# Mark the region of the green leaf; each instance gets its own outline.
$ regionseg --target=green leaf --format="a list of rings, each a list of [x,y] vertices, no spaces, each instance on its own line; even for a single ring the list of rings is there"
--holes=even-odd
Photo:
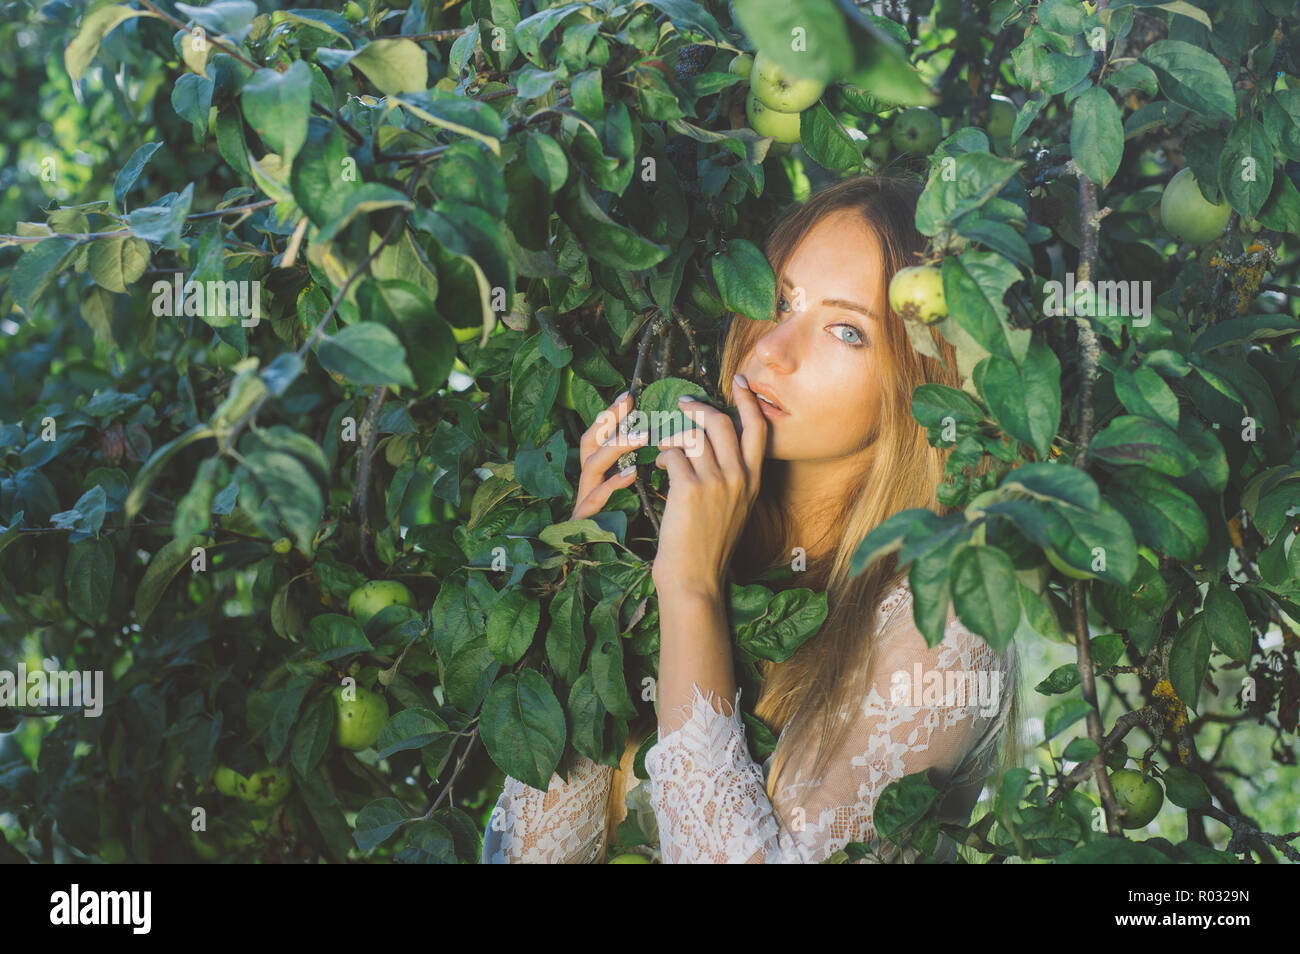
[[[849,170],[859,168],[862,164],[862,150],[859,145],[834,118],[824,103],[819,101],[812,107],[801,112],[801,143],[805,152],[817,163],[830,170]]]
[[[506,127],[499,113],[488,104],[436,89],[423,92],[409,92],[400,97],[390,95],[389,100],[395,105],[404,107],[425,121],[456,134],[466,136],[483,143],[496,155],[500,155],[500,146],[506,135]]]
[[[88,260],[91,275],[95,282],[111,292],[126,293],[129,286],[139,280],[149,264],[150,254],[148,244],[139,238],[124,236],[125,237],[96,240],[90,245]]]
[[[108,538],[87,538],[69,547],[64,574],[69,609],[80,619],[92,625],[97,625],[107,620],[115,569],[115,552]]]
[[[1124,144],[1124,132],[1121,114],[1110,93],[1095,85],[1078,96],[1070,111],[1070,152],[1082,171],[1088,178],[1104,187],[1108,186],[1120,166]]]
[[[350,617],[339,614],[326,613],[313,617],[309,625],[306,641],[307,646],[315,652],[317,661],[327,662],[372,650],[372,646],[359,623]]]
[[[192,5],[176,2],[176,9],[211,33],[222,35],[231,35],[241,38],[258,14],[258,6],[251,0],[219,0],[205,5]]]
[[[35,247],[18,258],[10,277],[8,290],[14,301],[25,312],[30,313],[36,300],[51,280],[70,263],[79,246],[75,239],[62,236],[53,236],[37,243]]]
[[[415,387],[415,380],[406,362],[405,350],[396,335],[384,326],[373,322],[362,322],[346,327],[335,335],[321,340],[316,349],[317,358],[326,370],[339,374],[351,383],[364,386],[382,386]]]
[[[446,722],[433,711],[422,708],[409,708],[395,714],[382,729],[375,744],[378,758],[386,758],[399,751],[422,748],[446,733],[449,728]]]
[[[365,183],[358,188],[348,191],[339,216],[321,228],[315,237],[317,243],[322,244],[330,242],[352,222],[357,216],[388,208],[412,209],[413,205],[401,192],[380,183]]]
[[[534,132],[528,136],[525,149],[528,165],[534,175],[546,188],[548,192],[553,194],[561,189],[567,180],[569,172],[568,159],[562,147],[552,137],[540,132]]]
[[[1025,492],[1035,499],[1062,502],[1078,508],[1095,511],[1099,508],[1101,501],[1100,492],[1094,480],[1084,471],[1069,465],[1039,462],[1022,465],[1009,472],[999,486],[1000,490]]]
[[[375,800],[366,805],[357,815],[354,833],[355,842],[362,851],[370,851],[385,841],[404,824],[416,820],[407,815],[399,799],[389,797]]]
[[[925,771],[905,776],[889,783],[881,793],[876,803],[873,820],[880,835],[894,841],[903,836],[909,828],[921,820],[935,803],[940,793],[929,781]]]
[[[1232,589],[1221,583],[1215,583],[1210,586],[1205,598],[1204,609],[1206,626],[1214,645],[1232,658],[1243,663],[1249,662],[1253,640],[1249,618],[1240,599]]]
[[[1085,717],[1092,708],[1091,704],[1080,698],[1070,698],[1064,700],[1048,711],[1044,719],[1044,726],[1045,740],[1049,740]]]
[[[1112,420],[1089,444],[1089,455],[1116,467],[1143,467],[1171,476],[1183,476],[1197,469],[1198,461],[1195,455],[1172,430],[1157,420],[1133,415],[1120,415]]]
[[[137,10],[125,5],[110,5],[97,8],[84,16],[78,34],[65,50],[64,61],[67,72],[74,83],[79,82],[90,64],[97,54],[104,39],[117,25],[130,18],[142,16],[158,16],[158,14],[143,10]]]
[[[783,662],[792,656],[804,642],[817,634],[828,614],[827,595],[805,588],[780,590],[774,596],[768,593],[763,597],[762,616],[743,623],[733,614],[737,645],[744,654],[756,659]],[[738,588],[733,585],[731,592],[734,607],[737,589],[766,591],[765,586]]]
[[[1237,118],[1229,129],[1218,159],[1218,185],[1231,206],[1243,217],[1255,217],[1260,214],[1271,194],[1274,180],[1274,149],[1262,124],[1252,116]]]
[[[582,657],[586,649],[586,637],[583,624],[585,618],[583,597],[581,587],[575,582],[579,577],[571,574],[561,590],[556,594],[549,607],[550,624],[545,639],[547,660],[560,680],[573,686],[580,674]]]
[[[984,638],[995,651],[1002,651],[1011,640],[1020,620],[1018,585],[1010,558],[998,548],[974,545],[961,548],[953,555],[950,567],[950,582],[953,602],[960,620],[968,629]]]
[[[421,92],[426,89],[428,80],[428,56],[420,46],[410,39],[400,38],[375,39],[357,52],[350,62],[364,73],[374,86],[387,96],[411,92]]]
[[[1023,163],[1019,161],[1003,159],[984,152],[968,152],[955,156],[950,175],[944,171],[946,164],[937,164],[931,172],[924,191],[918,200],[914,225],[925,235],[934,236],[945,229],[951,228],[953,220],[983,205],[999,193]]]
[[[1131,468],[1118,471],[1108,490],[1108,498],[1129,522],[1138,541],[1157,551],[1166,553],[1181,561],[1194,563],[1208,543],[1208,527],[1204,513],[1192,497],[1169,482],[1165,477],[1146,469]]]
[[[564,713],[551,688],[541,674],[525,667],[519,674],[506,673],[493,684],[484,701],[480,717],[480,734],[490,757],[506,773],[541,791],[547,790],[563,750],[566,736]]]
[[[296,724],[290,752],[290,763],[299,774],[304,776],[310,773],[320,761],[329,747],[336,718],[336,706],[330,695],[324,694],[317,697],[307,708],[302,718]]]
[[[1166,791],[1170,801],[1182,808],[1203,810],[1212,807],[1212,801],[1210,792],[1201,778],[1182,766],[1171,766],[1166,768],[1162,776]]]
[[[588,663],[596,691],[608,711],[621,718],[631,719],[636,717],[637,711],[628,693],[624,665],[624,651],[618,631],[618,623],[615,606],[603,601],[592,612],[592,623],[596,631]]]
[[[311,817],[325,844],[327,852],[336,863],[346,862],[351,844],[351,834],[339,801],[321,771],[305,773],[292,769],[296,791],[301,795]]]
[[[259,69],[245,82],[241,95],[243,113],[247,121],[272,151],[279,155],[285,166],[290,166],[306,140],[310,113],[312,72],[305,60],[294,60],[289,69],[282,73],[272,69]]]
[[[1212,53],[1188,42],[1167,39],[1155,41],[1141,53],[1140,60],[1155,72],[1161,89],[1169,99],[1212,120],[1232,120],[1236,113],[1236,102],[1231,81],[1224,67]]]
[[[506,665],[512,665],[520,659],[531,645],[540,620],[541,610],[540,603],[521,588],[514,588],[506,591],[493,607],[489,615],[487,626],[488,647],[496,658]]]
[[[135,210],[127,215],[127,223],[137,238],[156,243],[170,249],[184,248],[181,237],[192,202],[194,183],[191,182],[166,205],[155,205]]]
[[[969,251],[959,256],[946,257],[941,267],[945,299],[951,319],[989,353],[1021,363],[1024,356],[1022,347],[1017,354],[1005,323],[1009,313],[1002,300],[1008,288],[1022,277],[1018,268],[999,253]]]
[[[125,196],[130,192],[148,161],[164,144],[163,142],[148,142],[138,147],[115,177],[113,189],[115,204],[120,211],[125,212]]]
[[[244,464],[266,495],[265,503],[288,529],[299,551],[305,554],[313,553],[315,535],[323,513],[324,503],[319,485],[299,459],[287,453],[277,451],[259,452],[246,455]]]
[[[1197,612],[1183,622],[1175,636],[1169,659],[1169,669],[1170,681],[1179,699],[1192,709],[1199,711],[1197,703],[1201,686],[1207,672],[1211,647],[1211,637],[1204,612]]]
[[[193,549],[204,541],[201,535],[176,538],[168,542],[153,555],[137,588],[134,605],[136,617],[142,626],[148,622],[169,584],[184,565],[190,561]]]
[[[1019,366],[1009,360],[995,355],[985,359],[975,369],[974,378],[977,389],[984,398],[999,426],[1009,435],[1033,447],[1041,459],[1047,457],[1059,426],[1061,409],[1060,362],[1047,344],[1036,338],[1032,341],[1024,362]]]
[[[639,271],[647,269],[661,262],[668,254],[668,247],[650,241],[629,228],[614,221],[596,202],[581,177],[576,177],[561,193],[557,209],[564,221],[582,241],[585,251],[596,261],[617,269]]]
[[[768,259],[754,243],[744,239],[731,239],[725,250],[714,254],[712,261],[712,273],[724,303],[729,310],[740,313],[754,320],[770,321],[774,319],[776,308],[776,279]]]

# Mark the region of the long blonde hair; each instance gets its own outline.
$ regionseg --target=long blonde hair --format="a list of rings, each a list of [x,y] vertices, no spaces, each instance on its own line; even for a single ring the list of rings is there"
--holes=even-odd
[[[950,449],[932,447],[911,412],[911,394],[925,382],[961,387],[954,347],[933,327],[929,335],[943,361],[921,354],[911,344],[903,319],[888,306],[878,334],[873,340],[883,387],[873,454],[834,511],[835,540],[825,557],[809,560],[807,569],[787,584],[828,593],[828,616],[820,630],[784,663],[763,665],[764,683],[754,714],[777,736],[786,731],[767,781],[767,795],[774,801],[779,779],[793,754],[817,748],[812,776],[821,777],[850,726],[836,715],[864,692],[875,633],[876,608],[887,593],[905,577],[892,554],[850,579],[850,560],[860,541],[875,527],[901,510],[923,506],[942,516],[954,509],[940,504],[936,495]],[[835,183],[785,211],[770,232],[765,251],[780,285],[783,271],[801,241],[825,216],[845,209],[857,213],[877,237],[883,258],[885,287],[900,268],[919,263],[927,240],[914,225],[915,208],[924,183],[909,177],[865,175]],[[756,504],[737,548],[733,569],[739,577],[748,579],[789,562],[799,533],[778,504],[782,462],[767,459]],[[742,360],[772,324],[735,314],[726,337],[719,371],[722,393],[732,405],[731,381]],[[1004,764],[1019,758],[1017,686],[1012,686],[1012,703],[1003,746]],[[616,780],[611,796],[610,835],[624,812],[622,803],[629,779]],[[633,753],[640,739],[631,738],[628,751]]]

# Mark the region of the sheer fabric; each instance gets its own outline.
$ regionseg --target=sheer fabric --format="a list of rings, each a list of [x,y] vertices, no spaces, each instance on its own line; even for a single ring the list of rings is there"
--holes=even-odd
[[[1014,644],[998,654],[950,614],[943,641],[931,650],[913,624],[911,593],[904,582],[881,602],[870,680],[861,703],[838,714],[851,725],[822,779],[810,778],[815,748],[793,759],[773,802],[765,792],[773,756],[760,767],[749,756],[736,700],[719,700],[696,689],[693,703],[682,710],[687,722],[658,740],[645,757],[649,797],[658,825],[664,863],[818,863],[851,841],[871,845],[870,862],[907,862],[916,856],[878,837],[872,820],[877,799],[886,786],[902,776],[932,768],[931,779],[944,793],[938,815],[945,820],[964,820],[995,760],[1011,700],[1015,664]],[[485,834],[484,863],[589,863],[600,859],[604,846],[606,810],[614,769],[583,759],[576,764],[566,785],[555,775],[545,794],[509,778]],[[937,855],[951,861],[956,847],[944,837]],[[784,732],[775,752],[784,754]]]

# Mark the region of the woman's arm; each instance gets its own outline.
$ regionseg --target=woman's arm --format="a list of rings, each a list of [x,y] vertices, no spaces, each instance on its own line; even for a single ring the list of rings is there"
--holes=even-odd
[[[861,704],[845,715],[851,724],[824,777],[815,783],[806,775],[817,751],[797,752],[775,804],[767,797],[762,770],[749,757],[739,713],[716,711],[718,686],[692,688],[686,716],[648,752],[645,763],[651,781],[650,798],[659,825],[661,850],[665,863],[817,863],[851,841],[872,844],[883,858],[889,853],[876,834],[873,818],[877,797],[891,781],[930,768],[938,769],[937,783],[993,750],[1009,703],[1011,654],[995,654],[982,640],[951,619],[943,642],[931,651],[912,624],[909,600],[881,629],[867,693]],[[913,680],[919,668],[925,679],[985,687],[992,695],[974,694],[966,699],[936,699],[933,694],[899,693],[898,672]]]
[[[504,789],[494,808],[484,836],[482,863],[584,864],[597,862],[603,852],[608,798],[615,769],[577,755],[567,783],[555,774],[546,793],[535,789],[512,777],[507,777]]]

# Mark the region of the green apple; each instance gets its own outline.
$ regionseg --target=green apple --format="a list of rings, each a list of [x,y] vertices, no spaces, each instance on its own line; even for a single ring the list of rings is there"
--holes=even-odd
[[[1220,236],[1225,228],[1232,211],[1230,204],[1225,201],[1215,204],[1208,202],[1202,195],[1194,175],[1189,167],[1185,167],[1174,175],[1164,189],[1160,204],[1160,216],[1165,229],[1182,240],[1195,245],[1202,245]]]
[[[276,766],[269,766],[239,781],[236,793],[239,799],[259,807],[269,807],[278,804],[287,796],[292,784],[289,776]]]
[[[728,69],[730,73],[740,76],[744,82],[749,82],[754,64],[754,59],[753,55],[746,53],[742,53],[733,58],[730,63]]]
[[[1066,563],[1054,549],[1048,548],[1044,553],[1051,566],[1067,577],[1078,580],[1086,580],[1097,579],[1096,574],[1086,571],[1079,570]]]
[[[917,321],[923,324],[932,324],[945,318],[948,314],[941,269],[935,266],[909,266],[898,271],[890,282],[889,291],[890,307],[905,320]]]
[[[476,340],[480,338],[482,333],[482,325],[462,328],[456,327],[452,328],[454,339],[459,343],[464,343]]]
[[[272,545],[273,551],[280,555],[286,555],[292,548],[292,541],[287,537],[280,537]]]
[[[237,795],[239,782],[243,777],[227,766],[219,765],[214,774],[214,785],[221,794],[233,797]]]
[[[1163,788],[1156,780],[1133,769],[1119,769],[1109,776],[1118,805],[1127,812],[1120,825],[1126,829],[1143,828],[1155,818],[1163,804],[1164,798]]]
[[[354,590],[349,597],[348,606],[349,613],[364,626],[372,617],[383,609],[394,604],[412,607],[416,604],[412,593],[400,582],[388,580],[370,581]]]
[[[989,106],[986,130],[991,139],[995,141],[1009,139],[1017,114],[1017,109],[1013,101],[1006,97],[996,94],[991,97]]]
[[[754,58],[750,79],[753,91],[764,106],[785,113],[798,113],[817,102],[826,88],[826,84],[818,80],[801,77],[781,67],[760,51]]]
[[[574,400],[573,391],[573,384],[574,372],[572,367],[566,367],[562,373],[562,382],[557,402],[560,406],[570,410],[577,410]]]
[[[746,116],[751,127],[762,136],[769,136],[781,143],[793,143],[800,141],[800,113],[779,111],[767,106],[757,97],[752,87],[746,98]]]
[[[353,751],[357,751],[372,746],[378,737],[389,716],[389,706],[384,697],[361,687],[355,687],[355,699],[347,700],[345,688],[341,686],[334,690],[336,709],[336,740],[340,747]]]
[[[942,138],[942,124],[938,115],[926,107],[910,107],[902,112],[894,121],[891,135],[893,146],[901,152],[911,155],[926,155],[932,152]]]
[[[365,13],[362,7],[354,0],[348,0],[344,5],[343,12],[346,19],[351,23],[361,23],[365,18]]]
[[[652,864],[651,860],[643,855],[629,852],[617,855],[609,860],[608,864]]]

